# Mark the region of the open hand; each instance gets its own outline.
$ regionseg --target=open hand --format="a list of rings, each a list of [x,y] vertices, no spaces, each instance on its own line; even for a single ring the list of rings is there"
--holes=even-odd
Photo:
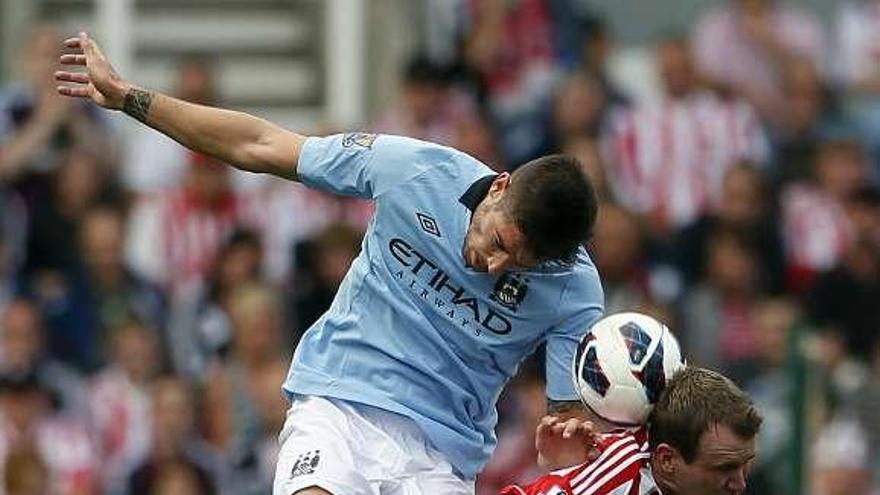
[[[78,36],[64,41],[65,47],[77,49],[77,53],[61,55],[60,59],[61,65],[72,66],[86,66],[86,73],[79,72],[59,71],[55,72],[55,79],[60,82],[71,83],[58,86],[57,90],[59,94],[70,97],[89,98],[102,107],[110,109],[122,109],[129,86],[119,76],[101,51],[96,42],[90,38],[85,32],[81,32]]]
[[[536,435],[536,447],[539,453],[539,464],[551,470],[577,465],[594,460],[598,454],[596,448],[597,438],[591,422],[582,419],[574,418],[564,420],[556,416],[545,416],[538,425]]]

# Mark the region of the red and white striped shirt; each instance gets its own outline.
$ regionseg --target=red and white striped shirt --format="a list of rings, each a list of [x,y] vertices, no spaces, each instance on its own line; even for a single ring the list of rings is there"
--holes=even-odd
[[[793,184],[783,192],[782,199],[783,233],[790,267],[797,269],[805,269],[817,272],[831,269],[837,262],[851,241],[852,234],[850,224],[843,207],[836,199],[819,189],[806,184]]]
[[[614,113],[602,138],[602,150],[607,167],[609,185],[617,200],[630,209],[674,228],[686,226],[719,200],[723,177],[728,167],[743,160],[761,163],[767,159],[768,144],[757,116],[750,105],[742,101],[726,101],[707,91],[657,105],[618,110]]]
[[[32,445],[48,469],[48,477],[49,493],[60,495],[73,495],[85,493],[99,493],[99,483],[100,463],[85,426],[74,419],[60,415],[48,415],[34,420],[31,429],[27,431],[18,430],[4,417],[0,415],[0,479],[5,476],[4,469],[9,455],[18,447],[25,445]],[[6,487],[0,482],[0,495],[6,495]]]
[[[117,367],[109,367],[92,378],[89,391],[93,437],[101,468],[105,488],[109,489],[124,486],[131,471],[139,465],[147,456],[151,442],[152,420],[148,390],[134,383]]]
[[[601,453],[596,460],[573,467],[555,471],[525,486],[512,485],[502,490],[500,495],[659,495],[660,493],[650,473],[647,433],[643,427],[635,431],[621,431],[603,435],[598,446]]]
[[[129,224],[128,243],[128,260],[133,268],[143,276],[175,292],[201,284],[212,267],[217,253],[237,226],[253,227],[260,234],[260,222],[253,218],[256,211],[265,210],[254,204],[261,201],[261,195],[236,195],[231,191],[211,204],[207,204],[184,189],[174,189],[143,197],[135,207]]]

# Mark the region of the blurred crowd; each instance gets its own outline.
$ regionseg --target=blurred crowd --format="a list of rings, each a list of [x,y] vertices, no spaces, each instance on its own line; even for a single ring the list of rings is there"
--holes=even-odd
[[[676,332],[690,362],[722,370],[750,392],[766,418],[749,494],[877,495],[880,486],[880,217],[880,0],[839,1],[831,29],[810,12],[781,0],[724,0],[702,13],[688,32],[670,32],[656,38],[648,58],[660,84],[660,102],[631,95],[609,67],[620,46],[602,18],[575,2],[548,0],[453,0],[455,16],[447,30],[456,55],[442,59],[417,50],[401,69],[398,96],[365,127],[376,132],[401,134],[455,146],[502,172],[548,152],[578,156],[603,203],[589,248],[600,270],[608,312],[637,309],[662,319]],[[280,386],[299,336],[327,308],[358,247],[372,211],[369,203],[326,195],[280,179],[248,175],[186,150],[147,128],[124,132],[93,105],[56,97],[52,79],[63,33],[39,24],[21,54],[20,78],[0,89],[0,494],[269,494],[279,432],[287,408]],[[524,365],[501,400],[498,452],[478,482],[478,495],[495,494],[502,485],[535,477],[534,425],[545,409],[540,357]],[[220,105],[211,58],[180,59],[173,95],[194,102]],[[809,491],[792,491],[798,479],[808,480]]]

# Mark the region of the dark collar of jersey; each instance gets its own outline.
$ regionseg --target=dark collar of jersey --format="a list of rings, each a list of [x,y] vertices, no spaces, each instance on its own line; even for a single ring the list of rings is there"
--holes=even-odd
[[[472,213],[477,207],[487,195],[493,181],[497,176],[497,174],[482,177],[471,184],[464,194],[460,197],[459,201],[468,208]]]

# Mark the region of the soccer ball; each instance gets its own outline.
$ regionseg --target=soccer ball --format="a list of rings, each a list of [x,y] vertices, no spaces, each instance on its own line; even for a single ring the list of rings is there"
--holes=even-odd
[[[620,426],[636,426],[645,422],[667,381],[677,371],[685,366],[678,342],[666,326],[653,318],[639,313],[627,312],[607,316],[598,321],[581,341],[577,350],[573,367],[573,378],[576,389],[582,401],[600,418]]]

